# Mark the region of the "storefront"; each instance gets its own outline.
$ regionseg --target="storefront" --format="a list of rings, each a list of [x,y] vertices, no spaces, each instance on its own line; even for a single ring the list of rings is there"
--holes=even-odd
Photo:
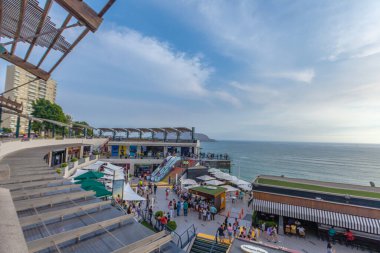
[[[80,157],[80,152],[81,146],[77,146],[79,147],[69,147],[68,150],[68,158],[69,162],[72,158],[76,158],[79,159]]]
[[[59,150],[53,150],[51,154],[51,166],[55,166],[64,163],[66,160],[66,151],[65,149],[61,149]]]
[[[204,198],[208,201],[210,202],[217,208],[218,212],[221,210],[225,209],[226,201],[226,189],[222,187],[216,186],[201,186],[197,187],[191,188],[189,190],[190,193],[200,196]]]
[[[159,165],[155,164],[149,164],[151,165],[145,164],[135,164],[134,167],[134,175],[135,177],[139,177],[140,176],[145,178],[146,177],[151,175],[152,173]]]

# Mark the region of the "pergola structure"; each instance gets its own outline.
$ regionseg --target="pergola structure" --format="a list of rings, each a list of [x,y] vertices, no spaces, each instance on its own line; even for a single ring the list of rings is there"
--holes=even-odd
[[[179,139],[181,134],[186,132],[190,132],[192,140],[194,140],[194,138],[195,128],[179,127],[165,127],[161,128],[98,128],[100,137],[105,132],[111,132],[114,140],[116,136],[116,133],[121,132],[126,133],[126,136],[127,140],[130,136],[131,135],[129,134],[134,132],[139,134],[139,138],[142,139],[142,135],[145,133],[151,133],[151,138],[154,139],[157,132],[158,133],[162,133],[163,135],[163,140],[167,142],[167,137],[169,133],[175,133],[177,138],[177,142]]]
[[[20,118],[26,115],[20,115],[22,112],[22,104],[16,102],[3,96],[4,94],[20,87],[41,79],[47,81],[50,77],[52,73],[61,63],[66,57],[90,31],[95,32],[102,23],[104,15],[114,3],[117,0],[104,0],[107,2],[98,13],[84,1],[80,0],[43,0],[44,5],[40,4],[41,0],[0,0],[0,57],[5,60],[31,73],[36,77],[25,83],[11,89],[7,90],[0,94],[0,125],[1,121],[2,108],[6,108],[18,115],[17,124],[16,137],[19,137],[19,128]],[[57,5],[64,13],[65,18],[60,26],[56,24],[57,14],[54,5]],[[72,39],[70,42],[64,37],[65,31],[69,31]],[[30,138],[30,121],[28,135]],[[27,50],[16,50],[22,47]],[[59,125],[57,122],[52,125]],[[43,50],[33,50],[37,48]]]
[[[98,13],[83,1],[79,0],[46,0],[43,9],[40,5],[38,0],[0,0],[0,37],[9,41],[0,43],[1,52],[0,57],[26,70],[38,78],[47,81],[50,77],[52,73],[65,58],[90,31],[95,32],[99,27],[102,22],[104,15],[116,0],[109,0],[102,9]],[[53,3],[60,5],[66,12],[66,17],[59,28],[53,21],[54,15],[52,8]],[[82,31],[70,42],[62,35],[64,31],[76,27],[83,27]],[[48,68],[42,66],[53,50],[60,53],[60,57]],[[38,57],[38,61],[32,62],[30,57],[33,50],[37,46],[47,49]],[[28,44],[28,48],[25,55],[16,55],[16,49],[20,42]]]

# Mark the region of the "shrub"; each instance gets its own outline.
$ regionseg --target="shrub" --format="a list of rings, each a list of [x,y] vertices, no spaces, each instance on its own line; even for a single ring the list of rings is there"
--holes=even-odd
[[[62,163],[61,166],[61,168],[64,168],[68,166],[68,164],[66,163]]]
[[[268,227],[277,226],[277,223],[274,221],[269,221],[259,220],[259,225],[262,225],[265,221],[265,225],[266,229]]]
[[[75,162],[79,160],[78,159],[74,157],[71,159],[71,162]]]
[[[91,154],[95,155],[99,155],[99,152],[96,150],[95,150],[91,152],[93,153]]]
[[[60,175],[62,171],[61,168],[57,168],[56,171],[56,173]]]
[[[172,231],[174,231],[177,227],[177,225],[175,221],[172,220],[167,223],[167,228]]]
[[[155,215],[156,220],[157,218],[158,217],[163,217],[163,213],[164,215],[163,211],[156,211],[154,217]]]

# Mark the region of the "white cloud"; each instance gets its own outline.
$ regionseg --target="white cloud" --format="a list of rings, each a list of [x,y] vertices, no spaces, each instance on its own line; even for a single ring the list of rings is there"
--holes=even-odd
[[[217,98],[228,103],[232,105],[236,108],[241,108],[242,106],[242,104],[240,100],[234,96],[229,93],[225,91],[219,90],[221,91],[215,91],[215,93],[214,93]]]
[[[287,71],[274,73],[267,75],[273,77],[287,79],[300,82],[311,83],[315,76],[315,72],[314,69],[304,69],[306,70],[298,71]]]

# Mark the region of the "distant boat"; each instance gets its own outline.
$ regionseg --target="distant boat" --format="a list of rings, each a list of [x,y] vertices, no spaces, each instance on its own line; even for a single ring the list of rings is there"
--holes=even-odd
[[[265,250],[258,247],[257,247],[250,245],[241,245],[241,249],[245,252],[250,253],[267,253],[269,252]]]

